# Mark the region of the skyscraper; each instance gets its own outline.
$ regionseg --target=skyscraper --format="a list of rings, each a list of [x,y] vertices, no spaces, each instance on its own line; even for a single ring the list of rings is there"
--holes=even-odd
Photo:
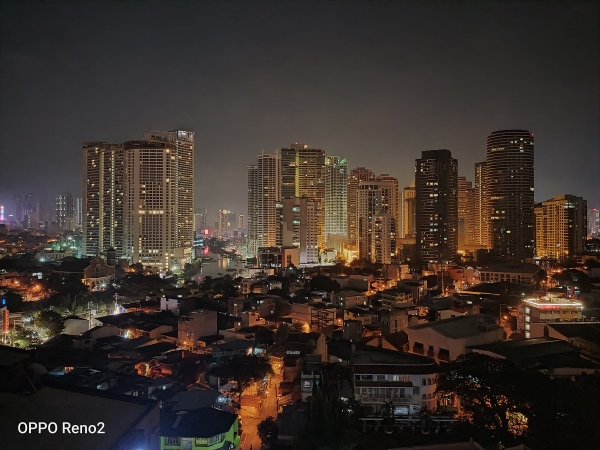
[[[323,248],[325,244],[325,154],[324,149],[312,148],[305,144],[299,144],[295,143],[288,148],[281,148],[281,199],[295,197],[306,197],[317,201],[318,232],[319,248]],[[292,195],[292,173],[294,178],[294,192]]]
[[[375,176],[374,172],[363,167],[359,167],[350,171],[348,178],[347,201],[347,226],[348,246],[353,249],[357,248],[358,244],[358,192],[360,181],[371,181],[375,180]]]
[[[171,161],[175,161],[175,170],[176,174],[175,183],[176,194],[175,203],[176,226],[175,231],[175,236],[177,248],[186,253],[185,259],[188,259],[193,245],[194,235],[194,154],[195,146],[194,139],[195,133],[190,131],[178,130],[170,131],[154,131],[145,133],[144,138],[151,141],[165,142],[174,145],[175,149],[175,155],[171,155]]]
[[[536,230],[536,255],[542,258],[555,259],[559,261],[564,261],[584,253],[587,234],[587,203],[583,198],[571,195],[558,195],[535,206]]]
[[[281,246],[297,246],[299,249],[300,264],[317,264],[319,260],[317,208],[318,204],[316,200],[303,197],[295,197],[291,198],[285,198],[277,204],[278,225],[277,232],[276,245]]]
[[[240,231],[241,230],[245,229],[245,215],[241,214],[237,216],[237,227]]]
[[[146,266],[157,267],[165,269],[179,269],[184,255],[183,249],[178,248],[177,234],[176,229],[178,224],[177,209],[177,184],[175,180],[177,175],[176,150],[174,143],[143,140],[124,142],[125,168],[125,256],[134,263],[140,263]]]
[[[487,139],[487,155],[486,178],[488,206],[488,211],[490,215],[489,228],[490,242],[493,254],[505,260],[513,260],[520,261],[533,256],[534,250],[535,229],[534,204],[534,141],[533,134],[525,130],[504,130],[491,133]]]
[[[401,216],[401,237],[406,238],[414,238],[416,234],[416,193],[415,184],[413,183],[403,189],[401,203],[402,207]]]
[[[230,211],[222,209],[218,211],[218,225],[217,234],[219,238],[224,239],[229,238],[229,231],[230,223],[228,218]]]
[[[81,229],[83,226],[83,198],[81,197],[77,197],[74,202],[75,206],[75,229]]]
[[[75,227],[75,204],[73,196],[69,192],[64,194],[60,194],[56,199],[56,221],[58,225],[60,230],[66,230],[73,231]]]
[[[83,202],[84,220],[83,253],[90,256],[105,253],[111,246],[115,249],[117,257],[125,257],[132,262],[164,269],[178,270],[191,259],[194,227],[193,204],[193,132],[177,131],[145,133],[146,140],[130,141],[123,144],[110,144],[102,142],[84,143],[85,181]]]
[[[421,263],[440,263],[452,261],[456,255],[458,240],[458,161],[453,158],[449,150],[440,150],[422,151],[422,158],[416,160],[415,175],[416,197],[416,241],[418,255]]]
[[[262,154],[257,157],[257,164],[248,166],[248,253],[255,256],[259,247],[268,247],[276,245],[276,238],[278,222],[276,205],[280,197],[280,157],[275,154]]]
[[[473,195],[473,226],[474,240],[473,245],[485,249],[489,248],[489,216],[487,188],[486,182],[487,166],[486,162],[475,163],[475,183]]]
[[[458,241],[457,245],[459,250],[465,250],[467,246],[471,246],[475,241],[474,230],[474,189],[472,185],[472,182],[467,180],[466,177],[458,176]]]
[[[396,236],[398,225],[397,221],[398,201],[398,181],[388,176],[383,176],[371,181],[360,181],[357,193],[357,215],[358,221],[357,234],[359,258],[388,265],[396,256]]]
[[[117,257],[123,256],[125,252],[124,245],[124,211],[123,207],[124,187],[124,150],[122,145],[103,142],[88,142],[83,145],[85,176],[83,204],[83,255],[92,256],[103,254],[112,246],[116,251]]]
[[[325,159],[325,233],[327,246],[331,248],[335,246],[338,251],[341,251],[341,240],[345,240],[347,236],[347,192],[348,174],[347,159],[336,156],[327,156]]]
[[[591,238],[600,237],[600,210],[596,208],[590,208],[588,211],[588,233]]]

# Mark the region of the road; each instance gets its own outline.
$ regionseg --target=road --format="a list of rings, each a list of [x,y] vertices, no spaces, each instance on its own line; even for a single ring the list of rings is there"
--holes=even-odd
[[[242,417],[242,430],[243,432],[240,449],[243,450],[261,450],[261,442],[258,436],[257,427],[260,422],[270,416],[277,419],[277,388],[280,380],[271,380],[268,392],[257,411],[254,415],[247,410],[242,409],[240,413]]]

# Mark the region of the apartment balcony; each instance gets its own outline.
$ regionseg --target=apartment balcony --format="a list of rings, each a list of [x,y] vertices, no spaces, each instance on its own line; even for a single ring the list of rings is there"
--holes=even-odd
[[[360,395],[360,402],[364,404],[382,404],[387,402],[391,402],[395,405],[411,405],[411,397],[397,397],[393,398],[383,397],[376,397],[365,395]]]

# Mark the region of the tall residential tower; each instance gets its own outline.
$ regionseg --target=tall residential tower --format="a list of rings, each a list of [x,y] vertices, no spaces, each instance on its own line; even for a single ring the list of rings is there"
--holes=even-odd
[[[489,214],[489,228],[490,244],[493,254],[505,260],[521,261],[534,255],[535,233],[534,196],[534,141],[533,134],[525,130],[503,130],[491,133],[487,139],[486,189],[487,205],[487,210]]]
[[[416,196],[416,240],[418,257],[422,263],[443,263],[451,261],[455,258],[458,246],[458,161],[453,158],[449,150],[431,150],[422,152],[422,158],[416,160],[415,174]]]

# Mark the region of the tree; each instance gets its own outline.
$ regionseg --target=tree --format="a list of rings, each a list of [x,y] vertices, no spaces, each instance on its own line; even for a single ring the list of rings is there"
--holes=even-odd
[[[289,335],[290,329],[291,331],[291,326],[286,323],[282,323],[277,329],[275,333],[274,334],[274,340],[276,344],[282,344],[288,341]]]
[[[278,437],[279,428],[273,417],[269,416],[258,424],[257,431],[262,444],[262,449],[269,450]]]
[[[542,269],[540,269],[535,275],[533,278],[533,282],[534,281],[536,285],[536,289],[540,289],[541,285],[546,283],[548,278],[548,276],[546,270]]]
[[[337,281],[333,281],[330,277],[323,275],[316,275],[311,278],[310,283],[310,287],[312,291],[341,292],[341,287]]]
[[[326,393],[320,388],[316,388],[311,398],[310,413],[310,417],[309,422],[306,428],[299,437],[298,448],[307,449],[340,450],[347,450],[352,449],[358,440],[359,432],[352,418],[341,401],[338,392],[332,392]]]
[[[511,417],[521,414],[525,416],[529,415],[531,406],[526,397],[526,379],[522,370],[508,360],[493,358],[479,354],[473,354],[468,356],[463,355],[454,362],[445,367],[440,373],[437,389],[438,393],[456,395],[459,399],[464,412],[463,419],[476,427],[482,434],[479,439],[489,439],[488,444],[506,444],[515,442],[515,435],[510,427]]]
[[[264,345],[269,345],[273,344],[274,340],[274,333],[270,330],[264,327],[260,327],[256,330],[255,335],[255,341],[257,344]]]
[[[586,258],[584,262],[584,266],[588,268],[588,269],[600,267],[600,262],[593,258]]]
[[[304,328],[304,326],[303,324],[299,322],[296,322],[291,325],[291,331],[298,332],[302,332]]]
[[[54,311],[50,310],[44,310],[39,313],[39,315],[35,321],[36,326],[39,328],[45,329],[49,337],[52,337],[56,335],[61,333],[64,327],[62,316],[58,313]]]
[[[273,375],[273,370],[267,360],[261,357],[252,355],[235,356],[230,359],[223,362],[222,365],[217,367],[212,370],[212,374],[226,381],[235,381],[237,384],[237,392],[241,395],[244,390],[254,382],[264,379],[268,375]]]
[[[2,297],[6,301],[6,305],[9,311],[14,312],[21,311],[23,302],[23,297],[19,294],[13,291],[9,291]]]

